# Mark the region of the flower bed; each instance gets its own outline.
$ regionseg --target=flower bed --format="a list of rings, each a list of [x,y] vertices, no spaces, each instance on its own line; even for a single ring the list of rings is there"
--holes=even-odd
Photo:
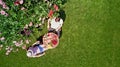
[[[0,27],[0,51],[2,47],[6,46],[7,54],[5,55],[8,55],[10,51],[14,50],[11,48],[14,46],[19,47],[23,47],[21,48],[25,49],[26,45],[23,45],[24,41],[26,44],[29,44],[30,40],[27,39],[28,36],[29,38],[32,33],[33,35],[34,30],[32,29],[36,28],[40,29],[38,28],[40,27],[46,22],[47,18],[50,18],[54,16],[59,16],[59,12],[62,8],[63,4],[66,0],[5,0],[7,1],[0,0],[0,24],[1,22]],[[17,49],[16,50],[17,52]]]

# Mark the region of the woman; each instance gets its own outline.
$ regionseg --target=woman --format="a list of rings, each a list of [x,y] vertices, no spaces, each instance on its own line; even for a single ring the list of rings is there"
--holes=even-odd
[[[39,57],[45,55],[45,52],[47,49],[45,45],[36,44],[32,46],[30,46],[27,50],[27,56],[30,57]]]

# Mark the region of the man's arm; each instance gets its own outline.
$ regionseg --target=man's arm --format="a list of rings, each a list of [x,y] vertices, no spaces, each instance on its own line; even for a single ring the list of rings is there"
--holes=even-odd
[[[60,20],[60,25],[57,27],[56,31],[62,30],[61,29],[61,28],[63,24],[63,20],[61,18]]]
[[[47,25],[47,29],[51,28],[50,27],[51,18],[50,20],[49,18]]]
[[[58,31],[61,29],[62,25],[61,25],[55,30]]]

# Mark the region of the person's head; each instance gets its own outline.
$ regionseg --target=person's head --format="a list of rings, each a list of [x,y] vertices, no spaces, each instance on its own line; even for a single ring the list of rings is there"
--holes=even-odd
[[[55,19],[56,22],[60,21],[60,19],[61,18],[57,17]]]
[[[32,55],[32,51],[27,51],[27,54],[25,54],[29,57],[33,56]]]

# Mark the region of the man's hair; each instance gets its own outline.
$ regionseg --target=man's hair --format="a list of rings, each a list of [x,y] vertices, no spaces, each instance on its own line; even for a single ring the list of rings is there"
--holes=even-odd
[[[60,17],[56,17],[55,20],[56,21],[60,21]]]

